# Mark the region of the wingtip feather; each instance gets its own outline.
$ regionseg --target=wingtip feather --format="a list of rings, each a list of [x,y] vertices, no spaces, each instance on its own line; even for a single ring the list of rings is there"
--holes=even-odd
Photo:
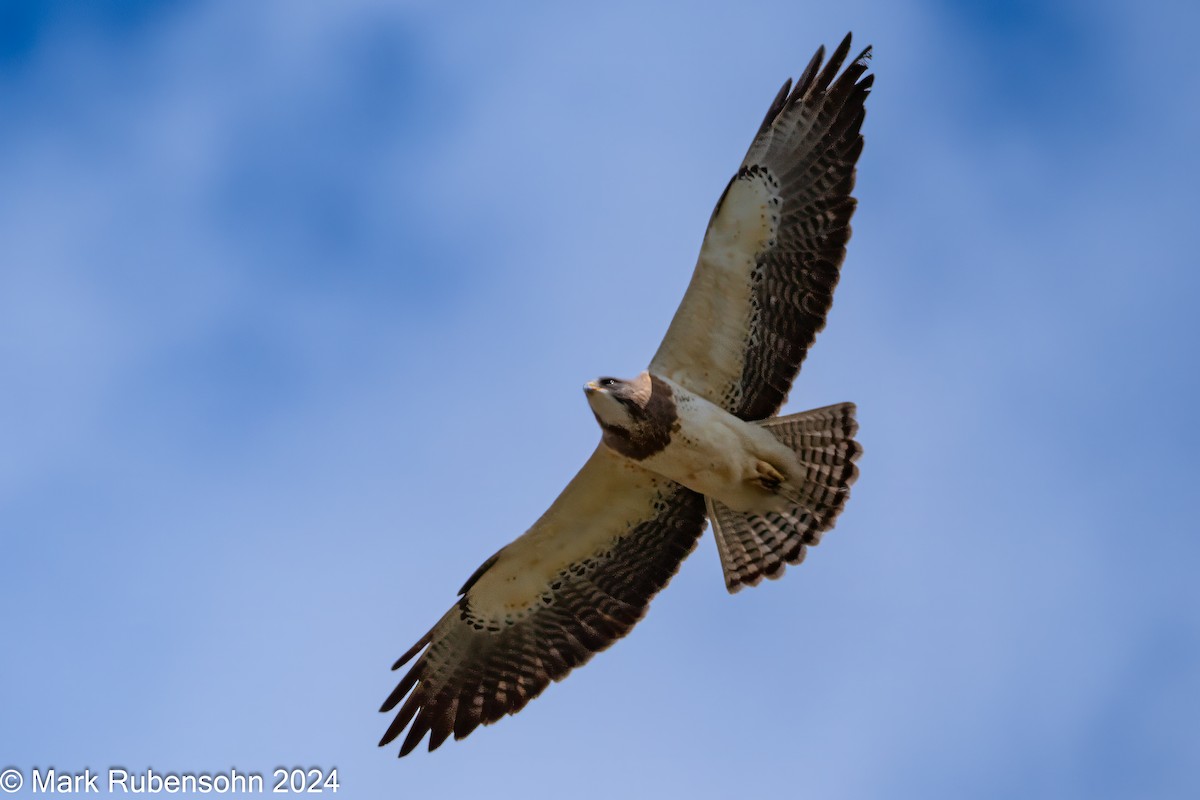
[[[821,45],[814,54],[796,82],[795,87],[796,87],[791,96],[792,102],[796,102],[807,93],[824,59],[825,53],[825,46]]]
[[[400,749],[398,757],[402,757],[412,752],[420,743],[430,729],[431,721],[426,710],[422,709],[421,713],[416,716]],[[431,742],[430,750],[434,749]]]
[[[391,668],[393,671],[397,670],[409,661],[431,642],[432,638],[433,630],[431,629],[411,648],[398,658]]]
[[[829,86],[841,68],[848,54],[851,43],[851,34],[849,33],[833,51],[815,83],[818,88],[823,90]]]

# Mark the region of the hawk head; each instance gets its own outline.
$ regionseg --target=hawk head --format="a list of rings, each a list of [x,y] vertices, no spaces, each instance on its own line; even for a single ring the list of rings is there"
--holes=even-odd
[[[589,404],[604,433],[603,441],[612,449],[622,454],[639,460],[659,451],[669,443],[671,434],[678,425],[678,415],[670,385],[646,372],[642,372],[635,379],[625,380],[609,377],[602,377],[585,384],[584,389]]]
[[[649,392],[644,390],[640,391],[638,378],[631,381],[610,377],[601,377],[587,383],[583,388],[591,409],[602,427],[613,427],[629,430],[639,422],[645,407]]]

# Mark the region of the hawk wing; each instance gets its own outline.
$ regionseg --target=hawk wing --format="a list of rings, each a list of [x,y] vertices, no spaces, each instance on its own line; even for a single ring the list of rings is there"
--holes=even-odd
[[[429,751],[438,747],[452,734],[460,740],[481,724],[490,724],[521,709],[553,680],[558,680],[624,635],[642,618],[651,599],[669,580],[694,547],[706,524],[703,497],[624,460],[601,445],[544,515],[530,530],[488,559],[460,590],[461,598],[425,636],[396,662],[394,669],[417,657],[380,710],[387,713],[404,701],[379,745],[387,745],[409,727],[399,753],[406,756],[429,733]]]
[[[781,407],[810,345],[824,325],[845,252],[855,200],[851,195],[855,180],[855,165],[862,148],[861,125],[873,76],[864,76],[870,54],[869,47],[835,79],[850,49],[849,34],[822,68],[824,48],[820,48],[793,89],[787,81],[772,104],[737,174],[732,178],[713,212],[691,282],[649,370],[672,380],[743,418],[752,421],[769,417]]]

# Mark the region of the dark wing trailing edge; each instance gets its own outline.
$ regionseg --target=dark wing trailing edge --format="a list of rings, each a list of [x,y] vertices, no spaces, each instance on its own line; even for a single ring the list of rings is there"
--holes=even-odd
[[[818,51],[793,88],[788,80],[774,100],[738,172],[730,182],[713,213],[692,281],[650,368],[748,420],[766,419],[782,406],[810,345],[824,326],[851,231],[856,162],[862,149],[861,127],[873,76],[865,75],[870,55],[869,46],[838,76],[851,47],[849,34],[823,66],[824,48]]]
[[[379,744],[389,745],[408,727],[399,755],[409,754],[429,733],[429,751],[437,748],[452,734],[459,740],[477,728],[519,711],[553,680],[557,681],[626,634],[643,617],[652,598],[663,588],[695,545],[706,524],[703,497],[622,461],[600,448],[547,513],[529,532],[499,552],[472,576],[460,601],[392,667],[396,669],[417,658],[380,709],[384,713],[400,708]],[[532,559],[553,560],[555,549],[561,557],[556,565],[539,570]]]

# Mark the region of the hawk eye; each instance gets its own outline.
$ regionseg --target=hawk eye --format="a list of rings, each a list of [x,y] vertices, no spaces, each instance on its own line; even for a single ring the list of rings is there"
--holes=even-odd
[[[611,388],[617,385],[617,380],[613,378],[601,378],[598,382],[599,386],[603,388]]]

